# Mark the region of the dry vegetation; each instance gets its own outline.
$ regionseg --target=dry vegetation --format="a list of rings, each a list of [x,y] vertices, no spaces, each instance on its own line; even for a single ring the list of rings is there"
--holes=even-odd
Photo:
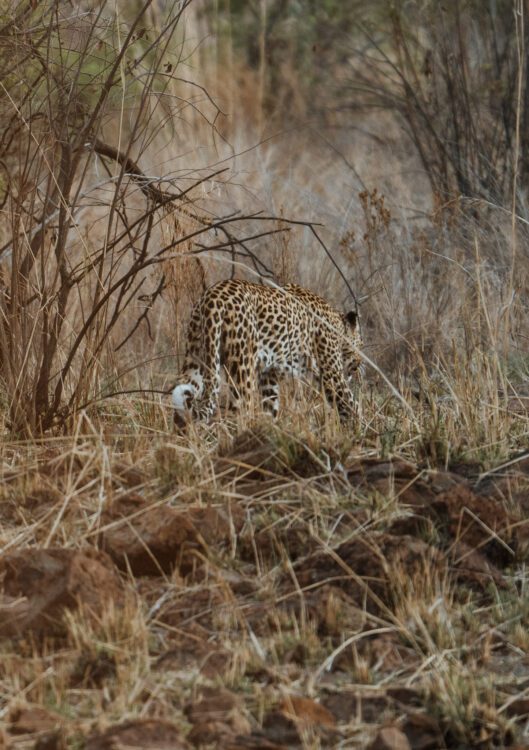
[[[0,510],[0,747],[42,750],[140,748],[490,748],[529,747],[528,518],[529,510],[527,300],[524,121],[529,112],[525,72],[518,64],[526,42],[522,3],[516,3],[510,48],[497,27],[496,88],[471,80],[475,54],[487,55],[493,38],[485,27],[482,45],[460,35],[455,53],[446,48],[451,29],[432,25],[432,53],[426,57],[400,15],[392,16],[389,37],[372,33],[371,23],[383,24],[384,12],[358,20],[367,48],[344,16],[342,28],[353,40],[348,56],[331,56],[332,23],[317,14],[335,4],[322,1],[311,25],[300,26],[310,56],[316,32],[321,71],[284,41],[292,27],[287,4],[251,3],[258,25],[240,15],[253,42],[245,59],[235,21],[196,2],[124,4],[46,2],[3,3],[0,24],[0,380],[1,463]],[[175,433],[167,397],[183,350],[188,310],[206,285],[231,274],[306,284],[344,308],[352,306],[350,287],[360,301],[367,357],[372,363],[357,391],[362,415],[357,424],[341,426],[312,383],[285,385],[279,421],[257,414],[225,417]],[[473,4],[461,2],[455,28],[462,29]],[[502,133],[490,138],[496,104],[502,113]]]

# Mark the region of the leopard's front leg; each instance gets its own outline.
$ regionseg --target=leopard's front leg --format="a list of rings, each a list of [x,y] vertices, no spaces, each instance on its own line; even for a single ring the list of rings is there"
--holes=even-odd
[[[350,388],[344,376],[331,376],[325,373],[322,377],[322,384],[325,395],[329,403],[336,406],[341,421],[345,423],[357,419],[359,415],[359,410],[358,405]]]

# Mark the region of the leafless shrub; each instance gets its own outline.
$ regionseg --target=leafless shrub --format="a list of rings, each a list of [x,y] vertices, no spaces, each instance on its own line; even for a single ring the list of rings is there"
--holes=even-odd
[[[242,240],[235,229],[245,216],[206,216],[193,203],[193,192],[199,185],[210,184],[226,169],[192,171],[176,184],[175,177],[146,176],[140,165],[143,157],[165,127],[175,127],[187,109],[213,126],[218,109],[202,87],[180,78],[178,64],[186,43],[179,25],[190,0],[175,3],[163,18],[151,13],[151,0],[146,0],[125,24],[109,3],[85,13],[57,0],[38,3],[12,4],[9,19],[0,34],[0,104],[2,128],[0,133],[5,241],[0,251],[3,279],[0,303],[0,372],[6,388],[12,429],[33,433],[64,422],[93,392],[105,354],[120,348],[143,322],[148,326],[150,310],[167,285],[162,266],[172,254],[184,251],[198,254],[188,265],[204,276],[198,255],[212,247],[234,259],[248,258],[260,273],[269,273],[251,250],[250,240],[266,235],[267,230],[247,232]],[[173,230],[159,245],[160,229],[176,209],[190,220],[185,231],[172,219]],[[133,303],[140,302],[141,312],[133,316]]]
[[[389,109],[397,113],[418,153],[435,195],[443,202],[457,195],[509,204],[518,156],[516,129],[518,113],[520,117],[521,153],[519,185],[527,188],[528,173],[527,144],[529,128],[529,81],[525,73],[526,61],[519,64],[520,51],[526,46],[528,30],[516,2],[480,3],[465,0],[452,3],[393,3],[390,11],[382,12],[384,23],[377,16],[377,26],[363,26],[365,44],[359,46],[351,61],[354,73],[348,90],[351,107],[358,107],[362,100],[371,107]]]

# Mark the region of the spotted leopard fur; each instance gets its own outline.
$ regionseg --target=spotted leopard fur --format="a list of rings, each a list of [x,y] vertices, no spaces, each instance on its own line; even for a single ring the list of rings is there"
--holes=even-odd
[[[216,410],[221,382],[221,369],[225,368],[231,392],[232,404],[236,408],[249,405],[252,392],[258,388],[266,411],[276,416],[279,408],[279,382],[287,373],[298,377],[310,371],[319,378],[327,399],[336,406],[342,420],[349,420],[356,415],[356,403],[349,383],[361,365],[360,349],[361,341],[357,313],[343,314],[335,310],[323,299],[309,290],[293,285],[278,288],[240,280],[224,280],[209,288],[194,308],[189,325],[185,360],[177,384],[172,393],[176,421],[180,423],[190,418],[209,420]]]

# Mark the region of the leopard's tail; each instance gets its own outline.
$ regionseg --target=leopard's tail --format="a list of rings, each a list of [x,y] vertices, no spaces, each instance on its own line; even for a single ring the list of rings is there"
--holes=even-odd
[[[185,421],[190,415],[206,420],[211,417],[217,406],[221,377],[221,347],[222,317],[208,318],[205,311],[208,300],[206,294],[194,309],[189,325],[187,349],[183,367],[176,386],[172,392],[172,399],[176,414]]]

